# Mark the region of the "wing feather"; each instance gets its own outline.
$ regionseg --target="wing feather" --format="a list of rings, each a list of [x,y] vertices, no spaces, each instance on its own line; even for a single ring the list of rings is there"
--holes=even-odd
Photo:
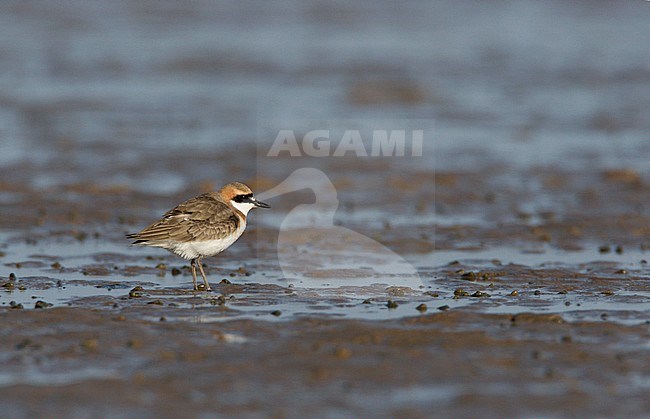
[[[200,195],[185,202],[166,212],[160,220],[143,229],[138,233],[126,236],[135,240],[134,244],[152,245],[157,243],[198,241],[222,238],[234,233],[239,227],[241,222],[234,210],[224,203],[216,199],[211,193]]]

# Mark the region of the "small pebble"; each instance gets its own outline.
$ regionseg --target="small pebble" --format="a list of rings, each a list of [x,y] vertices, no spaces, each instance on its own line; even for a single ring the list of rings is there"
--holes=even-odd
[[[129,293],[129,297],[133,298],[137,298],[142,296],[142,293],[140,292],[144,291],[144,288],[141,286],[135,286]]]
[[[427,310],[427,305],[423,303],[416,307],[416,311],[417,310],[421,312],[426,312]]]
[[[450,309],[451,308],[447,305],[442,305],[444,306],[439,306],[437,309],[441,311],[446,311]]]
[[[35,309],[44,309],[53,306],[53,304],[52,303],[48,303],[42,300],[38,300],[35,304]]]
[[[454,291],[454,297],[457,298],[465,296],[469,296],[469,293],[463,289],[461,288],[459,288]]]
[[[388,300],[386,306],[390,309],[394,309],[398,307],[398,304],[392,300]]]
[[[476,281],[477,279],[477,274],[472,271],[465,273],[462,275],[461,276],[462,279],[470,281]]]
[[[272,315],[277,317],[281,315],[282,314],[280,310],[275,310],[270,313],[271,315],[272,313]]]

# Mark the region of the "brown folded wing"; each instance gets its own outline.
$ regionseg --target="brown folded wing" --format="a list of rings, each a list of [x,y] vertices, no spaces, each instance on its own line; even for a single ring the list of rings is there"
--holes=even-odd
[[[140,232],[127,236],[136,240],[133,244],[151,244],[169,242],[181,242],[211,240],[223,238],[235,232],[240,225],[240,221],[233,210],[226,204],[216,199],[209,193],[192,198],[164,214],[162,219],[145,228]]]

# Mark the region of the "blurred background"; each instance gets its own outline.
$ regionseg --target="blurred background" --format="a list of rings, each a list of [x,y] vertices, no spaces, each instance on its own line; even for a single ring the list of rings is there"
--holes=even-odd
[[[650,31],[650,3],[643,1],[614,2],[598,1],[505,1],[501,2],[413,1],[280,2],[218,1],[15,1],[0,3],[0,160],[3,182],[15,182],[39,190],[91,180],[103,187],[121,185],[149,192],[173,193],[201,181],[252,177],[255,166],[250,155],[243,159],[223,159],[233,147],[274,140],[258,136],[259,121],[292,118],[307,120],[419,119],[433,122],[436,152],[424,155],[431,167],[476,167],[499,163],[514,167],[537,165],[571,167],[634,165],[645,168],[650,150]]]

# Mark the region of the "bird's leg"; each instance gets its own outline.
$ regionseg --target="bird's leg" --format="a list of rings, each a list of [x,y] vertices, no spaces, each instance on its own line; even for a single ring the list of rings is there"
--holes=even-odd
[[[202,276],[204,281],[206,291],[212,291],[207,279],[206,274],[205,276],[204,270],[202,266],[201,257],[199,257],[198,260],[198,265]]]
[[[192,259],[191,262],[191,267],[193,279],[193,288],[195,291],[198,290],[197,284],[196,267],[196,259]]]

